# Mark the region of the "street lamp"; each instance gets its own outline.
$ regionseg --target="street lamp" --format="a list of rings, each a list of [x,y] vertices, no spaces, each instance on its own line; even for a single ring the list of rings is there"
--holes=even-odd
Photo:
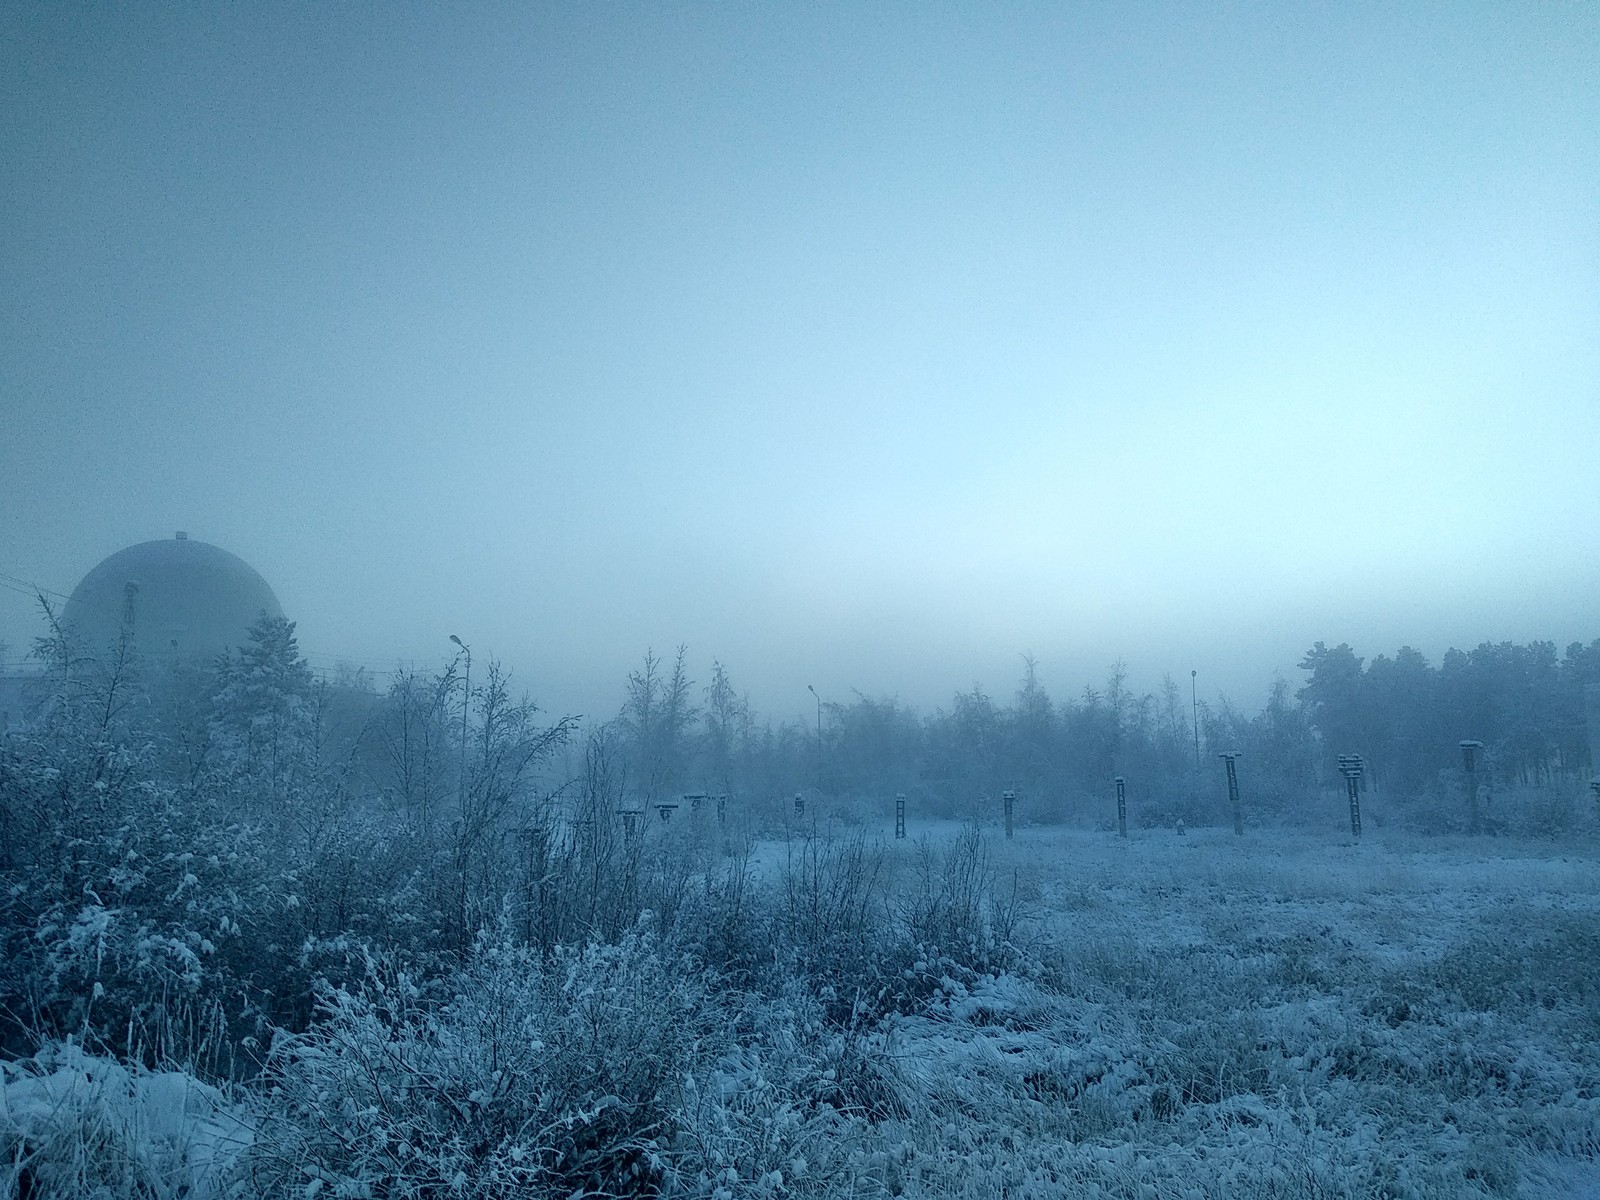
[[[1195,757],[1197,772],[1200,767],[1200,746],[1198,720],[1197,695],[1197,670],[1191,669],[1191,690]]]
[[[470,649],[456,634],[451,634],[448,639],[460,648],[466,658],[464,677],[464,693],[458,794],[460,806],[464,814],[468,733],[468,721],[470,706],[470,676],[471,654]]]

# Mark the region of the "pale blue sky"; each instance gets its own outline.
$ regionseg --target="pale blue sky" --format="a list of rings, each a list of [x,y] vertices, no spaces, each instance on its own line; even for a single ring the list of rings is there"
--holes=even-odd
[[[506,660],[550,707],[609,712],[642,651],[687,642],[699,679],[718,656],[761,708],[784,715],[854,688],[932,706],[975,681],[1008,696],[1030,650],[1052,691],[1074,693],[1120,656],[1147,689],[1167,670],[1252,706],[1313,640],[1352,641],[1361,652],[1600,634],[1600,15],[1591,4],[1289,5],[6,5],[0,19],[0,572],[64,591],[111,550],[181,528],[242,555],[270,580],[318,661],[443,660],[450,632]],[[35,630],[27,599],[0,589],[0,636],[21,641]]]

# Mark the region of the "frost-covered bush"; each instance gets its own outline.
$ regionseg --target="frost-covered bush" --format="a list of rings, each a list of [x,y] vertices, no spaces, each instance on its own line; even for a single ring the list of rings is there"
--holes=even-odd
[[[881,1194],[890,1129],[912,1117],[920,1103],[915,1086],[897,1066],[890,1033],[837,1028],[808,989],[795,983],[772,996],[725,992],[651,933],[640,929],[615,944],[558,949],[548,960],[525,948],[485,943],[441,994],[372,957],[363,983],[324,992],[317,1023],[275,1043],[263,1081],[269,1112],[251,1159],[255,1184],[265,1195],[528,1196],[678,1195],[734,1198]]]
[[[948,995],[952,980],[964,985],[1005,969],[1032,969],[1034,957],[1020,945],[1024,911],[1015,875],[1000,883],[977,825],[969,824],[944,846],[925,841],[897,853],[857,835],[838,839],[811,836],[791,845],[777,885],[772,920],[783,950],[774,957],[812,989],[832,1022],[852,1026],[868,1025],[890,1014],[918,1012],[932,999]]]
[[[1570,783],[1556,783],[1548,786],[1517,788],[1502,795],[1494,795],[1486,806],[1486,817],[1492,828],[1519,838],[1531,838],[1557,842],[1578,836],[1600,825],[1600,816],[1596,799],[1589,788]]]
[[[231,1103],[222,1093],[183,1072],[130,1069],[113,1060],[87,1055],[76,1046],[57,1043],[24,1061],[0,1063],[0,1198],[41,1200],[115,1200],[119,1198],[209,1200],[246,1195],[239,1160],[254,1139],[254,1125],[247,1111]]]
[[[292,895],[254,828],[242,822],[213,780],[203,749],[173,753],[181,731],[158,720],[141,661],[128,638],[101,661],[85,656],[60,629],[37,645],[46,666],[36,712],[0,740],[0,949],[8,969],[0,975],[0,1043],[19,1051],[31,1037],[74,1038],[147,1062],[175,1058],[186,1062],[223,1048],[217,1016],[225,1002],[236,1022],[275,984],[273,943]],[[176,678],[161,680],[154,693],[180,685]],[[191,768],[181,778],[170,773],[179,761]]]
[[[318,1021],[304,1034],[280,1037],[268,1060],[268,1077],[277,1115],[256,1156],[258,1172],[275,1193],[323,1181],[342,1194],[503,1196],[638,1193],[649,1190],[670,1170],[671,1147],[680,1130],[684,1085],[716,1029],[716,1007],[690,965],[664,951],[649,932],[637,931],[616,944],[560,949],[546,962],[525,949],[485,944],[452,982],[445,1002],[433,1003],[405,973],[373,965],[361,986],[325,992]]]
[[[839,1028],[825,1017],[823,1005],[798,980],[776,997],[750,998],[731,1015],[730,1038],[718,1055],[688,1081],[672,1193],[715,1198],[875,1196],[887,1194],[891,1152],[909,1138],[923,1103],[915,1081],[897,1062],[891,1034]]]
[[[46,1037],[75,1036],[149,1061],[170,1056],[186,1060],[218,1047],[215,1010],[224,999],[262,991],[273,960],[267,951],[291,898],[253,829],[230,822],[214,802],[184,796],[155,777],[148,746],[103,741],[92,723],[27,728],[7,737],[0,753],[0,797],[9,836],[0,876],[0,948],[9,969],[0,978],[0,1010]],[[5,1037],[17,1046],[23,1031],[13,1025]]]

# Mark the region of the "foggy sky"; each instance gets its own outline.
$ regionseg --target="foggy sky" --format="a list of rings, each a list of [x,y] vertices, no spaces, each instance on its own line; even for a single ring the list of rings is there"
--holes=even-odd
[[[1600,10],[1591,5],[952,5],[60,6],[13,3],[0,8],[0,573],[64,592],[109,552],[180,529],[246,558],[274,587],[315,663],[444,662],[451,632],[508,664],[547,708],[609,715],[642,652],[687,643],[698,681],[719,657],[761,710],[786,716],[857,689],[931,707],[976,682],[1008,698],[1031,651],[1051,692],[1069,696],[1123,658],[1141,691],[1168,672],[1253,708],[1314,640],[1349,641],[1363,654],[1600,633]],[[0,587],[0,634],[16,647],[39,631],[30,600]]]

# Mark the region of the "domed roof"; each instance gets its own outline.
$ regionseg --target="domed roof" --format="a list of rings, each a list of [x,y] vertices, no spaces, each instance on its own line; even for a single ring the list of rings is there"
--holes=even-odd
[[[282,617],[282,608],[268,583],[242,559],[214,545],[192,540],[180,532],[174,539],[144,542],[114,553],[92,569],[76,587],[63,611],[63,625],[73,628],[89,653],[100,653],[117,644],[127,604],[132,604],[134,642],[145,656],[209,657],[238,648],[248,640],[248,628],[262,615]]]

